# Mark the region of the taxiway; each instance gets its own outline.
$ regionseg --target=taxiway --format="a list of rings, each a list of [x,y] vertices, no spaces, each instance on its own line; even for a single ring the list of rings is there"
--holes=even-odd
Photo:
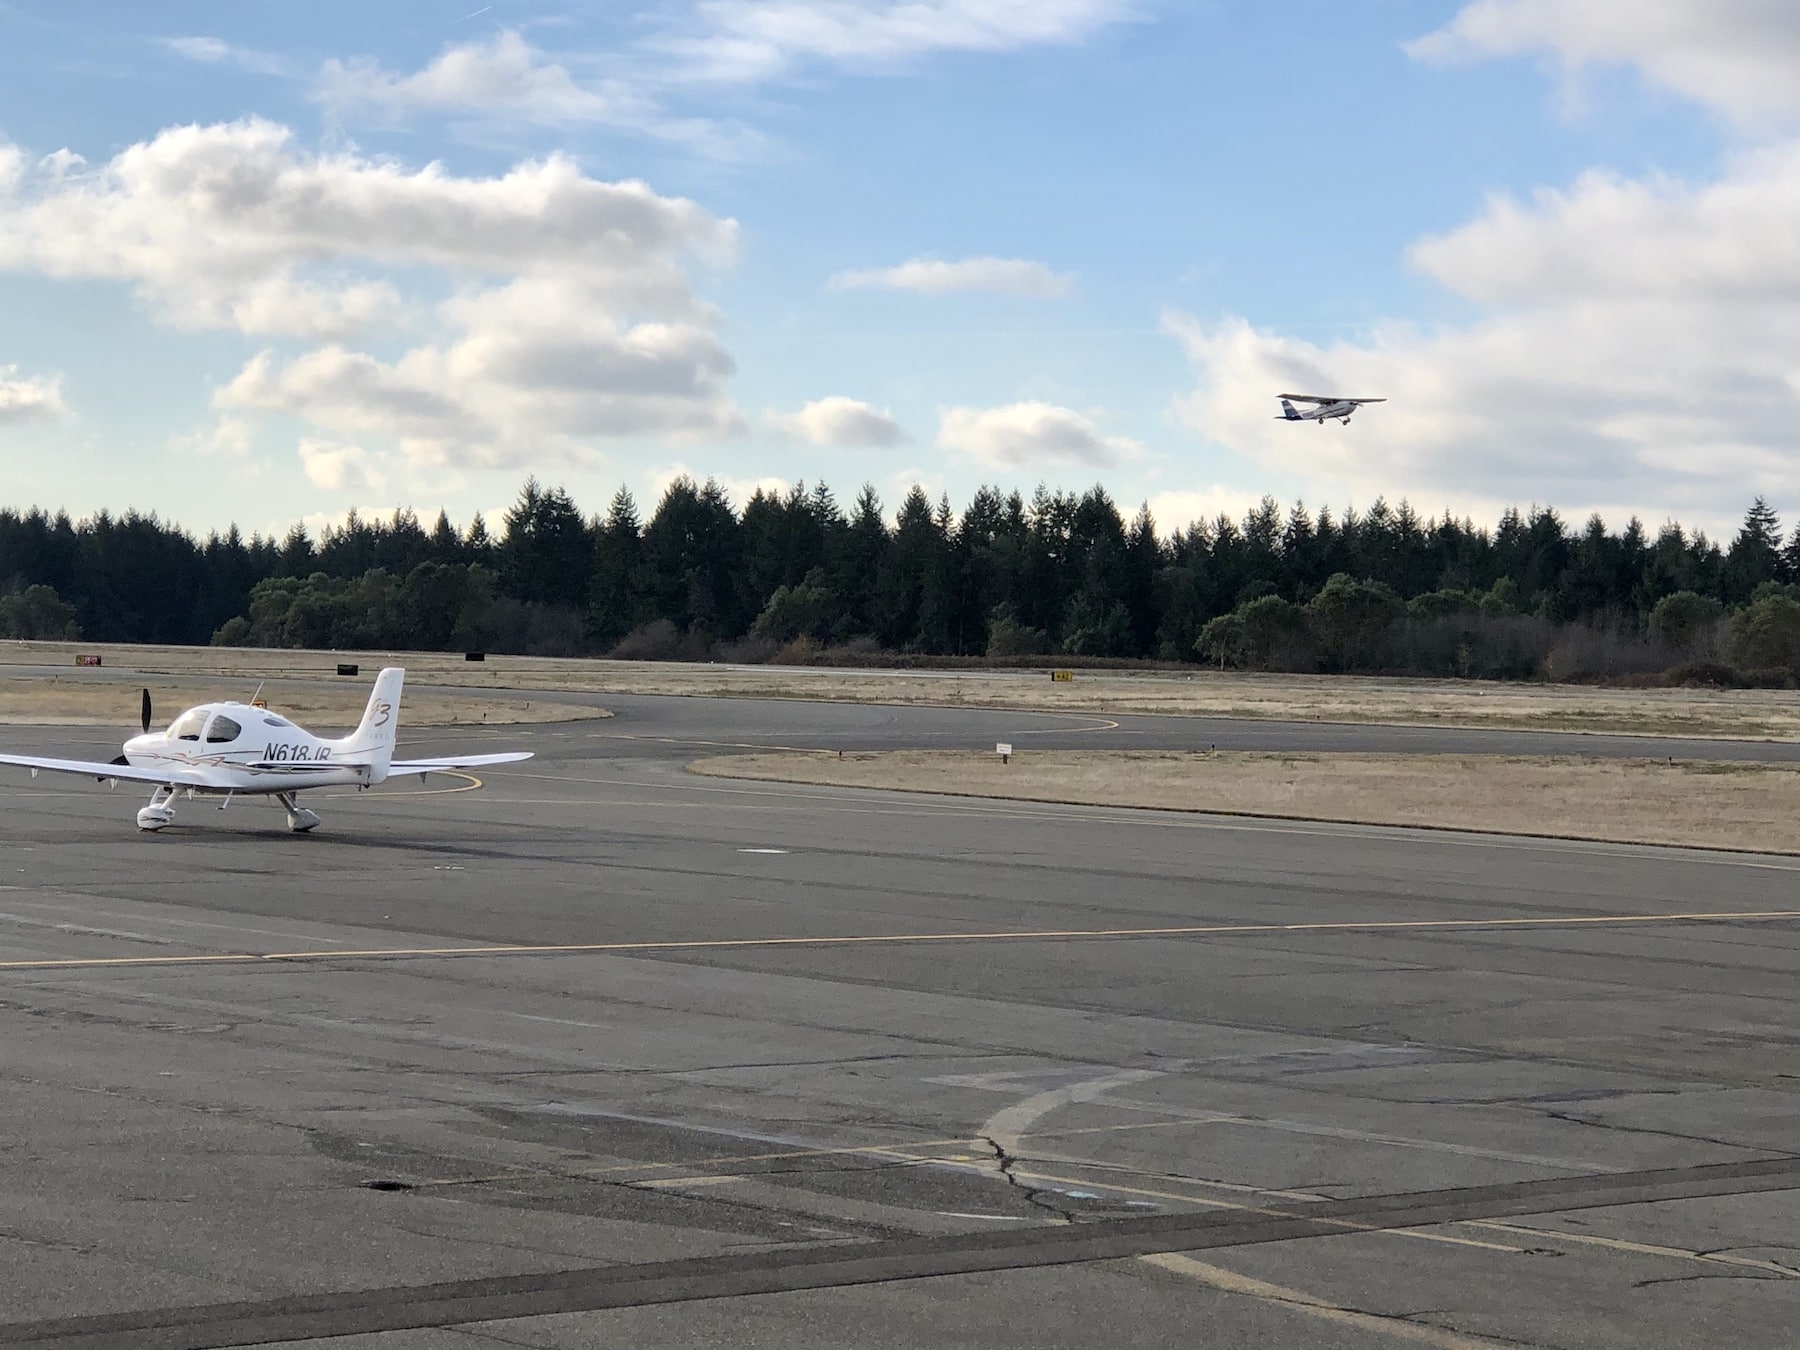
[[[131,829],[136,793],[14,776],[0,789],[0,1346],[133,1347],[323,1342],[333,1346],[1094,1346],[1786,1346],[1800,1306],[1800,1152],[1794,1144],[1800,860],[728,783],[688,777],[684,760],[733,745],[865,748],[1031,740],[1263,748],[1307,726],[609,697],[616,719],[485,733],[540,755],[479,785],[395,784],[357,799],[320,794],[321,833],[290,837],[273,808],[188,802],[159,837]],[[99,735],[35,730],[10,742],[99,752]],[[1384,728],[1311,729],[1314,735],[1380,737]]]

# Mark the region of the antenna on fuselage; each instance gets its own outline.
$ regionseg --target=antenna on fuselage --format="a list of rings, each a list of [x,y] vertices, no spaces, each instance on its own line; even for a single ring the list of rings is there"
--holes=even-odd
[[[250,701],[250,705],[254,707],[263,708],[267,707],[266,701],[261,698],[262,691],[267,681],[260,681]]]

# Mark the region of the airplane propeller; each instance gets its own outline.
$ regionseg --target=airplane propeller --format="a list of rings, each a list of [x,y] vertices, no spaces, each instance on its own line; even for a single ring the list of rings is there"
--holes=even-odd
[[[142,691],[141,708],[141,724],[143,733],[149,733],[152,719],[152,699],[148,689],[144,687]]]

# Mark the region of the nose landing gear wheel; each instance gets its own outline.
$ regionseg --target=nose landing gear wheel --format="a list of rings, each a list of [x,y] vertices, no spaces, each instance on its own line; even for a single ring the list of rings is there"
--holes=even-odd
[[[172,787],[159,787],[153,791],[149,803],[137,813],[136,822],[141,831],[154,832],[172,823],[174,818],[173,803],[177,792]]]

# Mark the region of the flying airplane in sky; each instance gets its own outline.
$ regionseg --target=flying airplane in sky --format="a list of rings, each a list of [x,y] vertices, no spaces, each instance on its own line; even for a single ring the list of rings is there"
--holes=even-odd
[[[1296,421],[1315,420],[1322,426],[1328,420],[1337,419],[1347,426],[1353,413],[1362,405],[1388,401],[1384,398],[1347,398],[1335,396],[1318,396],[1291,394],[1281,394],[1280,398],[1283,411],[1278,420]],[[1304,412],[1293,407],[1294,402],[1308,403],[1316,405]]]
[[[403,667],[380,670],[359,726],[347,736],[334,740],[317,737],[259,703],[217,702],[188,708],[163,731],[151,733],[152,707],[148,689],[143,692],[141,718],[143,733],[124,742],[124,753],[110,763],[0,754],[0,764],[58,772],[154,785],[150,801],[136,816],[140,830],[156,831],[172,823],[176,795],[224,795],[223,810],[234,795],[274,795],[286,810],[289,830],[307,832],[321,823],[317,815],[297,802],[299,791],[327,787],[370,788],[395,775],[447,772],[529,760],[532,752],[477,754],[402,761],[392,759],[404,673]]]

